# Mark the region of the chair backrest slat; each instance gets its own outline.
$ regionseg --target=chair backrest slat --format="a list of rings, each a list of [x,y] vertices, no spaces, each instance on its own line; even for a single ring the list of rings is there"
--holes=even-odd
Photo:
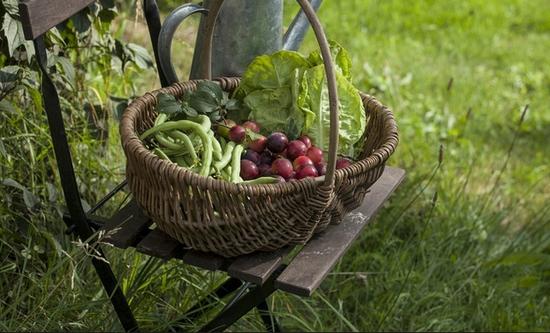
[[[21,19],[26,40],[32,40],[38,37],[53,27],[66,20],[96,0],[22,0],[19,4],[19,10],[21,15]]]

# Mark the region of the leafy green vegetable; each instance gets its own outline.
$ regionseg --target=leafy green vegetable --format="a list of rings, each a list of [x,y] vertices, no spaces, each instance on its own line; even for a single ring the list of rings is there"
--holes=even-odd
[[[308,68],[310,65],[307,59],[297,52],[284,50],[268,55],[263,55],[256,57],[248,67],[242,77],[241,83],[236,92],[236,96],[244,98],[247,95],[256,90],[267,89],[275,89],[290,85],[295,69],[300,68]]]
[[[176,114],[182,112],[182,106],[180,102],[172,95],[163,93],[161,93],[157,96],[158,104],[157,109],[159,113],[163,113],[169,115],[171,115]]]
[[[306,70],[302,84],[302,88],[298,99],[298,103],[303,110],[308,113],[313,113],[315,117],[309,117],[302,131],[307,133],[316,145],[324,151],[328,151],[329,144],[330,120],[329,99],[325,71],[323,65],[319,65],[310,69]],[[347,80],[343,74],[336,72],[339,101],[339,153],[348,156],[355,156],[354,145],[362,136],[366,125],[366,117],[360,96],[356,88]]]
[[[351,60],[348,53],[341,45],[334,41],[329,41],[330,46],[331,56],[335,65],[335,68],[341,72],[347,80],[352,81],[351,70]],[[314,51],[309,55],[308,59],[312,66],[322,65],[323,63],[322,57],[320,51]]]
[[[242,108],[241,104],[238,100],[228,99],[228,94],[221,89],[219,85],[211,81],[202,81],[197,84],[197,89],[194,91],[187,91],[183,97],[183,101],[179,101],[172,95],[162,93],[158,95],[158,105],[157,112],[167,114],[170,118],[175,120],[192,118],[201,115],[205,115],[209,117],[211,121],[220,121],[226,115],[228,111],[235,111]]]
[[[254,59],[245,72],[236,95],[242,98],[245,105],[250,111],[248,118],[253,119],[261,124],[265,134],[277,131],[284,131],[291,140],[298,137],[304,123],[304,115],[296,103],[301,77],[305,68],[309,67],[309,63],[306,58],[294,51],[280,51],[270,55],[263,55]]]
[[[242,99],[246,107],[250,112],[247,119],[252,119],[260,123],[265,134],[277,131],[284,131],[291,140],[298,137],[301,132],[309,135],[317,146],[321,147],[324,151],[328,151],[330,123],[328,92],[325,73],[321,55],[319,51],[311,53],[307,59],[298,53],[290,51],[280,51],[271,55],[263,55],[254,59],[243,75],[240,87],[236,92],[235,96]],[[366,120],[364,109],[358,92],[351,82],[351,61],[346,50],[336,42],[330,42],[332,59],[335,63],[339,96],[340,125],[339,146],[339,153],[349,156],[354,156],[354,145],[362,136],[365,128]]]

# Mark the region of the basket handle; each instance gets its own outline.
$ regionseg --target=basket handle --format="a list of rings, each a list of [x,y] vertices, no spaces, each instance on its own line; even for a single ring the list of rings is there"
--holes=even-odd
[[[317,16],[315,11],[308,0],[297,0],[311,25],[320,48],[326,74],[329,98],[330,122],[329,146],[327,169],[323,185],[328,186],[333,186],[336,167],[337,150],[338,146],[339,130],[338,96],[336,82],[336,76],[328,42],[322,26]]]

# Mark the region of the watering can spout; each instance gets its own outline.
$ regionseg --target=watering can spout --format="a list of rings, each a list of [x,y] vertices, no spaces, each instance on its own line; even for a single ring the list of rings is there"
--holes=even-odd
[[[300,10],[292,22],[285,34],[283,38],[283,49],[296,51],[301,44],[309,27],[309,22],[305,14]],[[310,0],[312,7],[317,11],[321,4],[322,0]]]

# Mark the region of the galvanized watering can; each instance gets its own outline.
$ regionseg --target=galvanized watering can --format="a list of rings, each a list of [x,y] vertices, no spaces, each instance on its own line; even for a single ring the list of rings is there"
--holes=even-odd
[[[301,43],[308,27],[309,23],[302,11],[297,14],[284,36],[282,23],[283,13],[283,0],[205,0],[202,6],[194,4],[185,4],[172,11],[163,23],[159,36],[158,45],[158,52],[160,67],[169,83],[177,82],[178,78],[171,59],[171,46],[173,37],[177,28],[186,18],[195,13],[203,13],[197,34],[190,79],[207,78],[222,76],[240,76],[253,58],[259,55],[272,53],[281,49],[296,50]],[[322,0],[311,0],[312,6],[317,10]]]

